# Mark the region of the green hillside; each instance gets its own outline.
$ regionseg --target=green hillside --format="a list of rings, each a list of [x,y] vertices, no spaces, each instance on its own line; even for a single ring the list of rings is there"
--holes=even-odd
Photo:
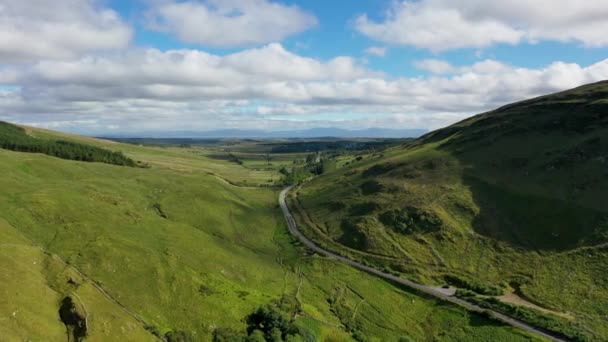
[[[306,234],[328,248],[428,284],[451,284],[487,295],[505,294],[503,301],[524,303],[553,314],[563,323],[574,327],[591,339],[608,340],[608,274],[605,270],[608,260],[608,205],[606,201],[608,190],[608,82],[600,82],[560,93],[509,105],[428,134],[413,142],[369,156],[358,162],[304,184],[292,204],[300,207],[302,219],[308,223]]]
[[[61,319],[69,323],[67,329],[75,338],[86,322],[86,341],[151,341],[162,335],[172,341],[209,341],[213,339],[243,342],[252,313],[269,308],[278,322],[288,322],[289,332],[280,338],[292,341],[527,341],[535,339],[526,334],[483,317],[415,294],[331,260],[310,254],[289,236],[277,203],[279,188],[265,186],[277,172],[272,170],[255,170],[228,161],[208,158],[203,151],[192,148],[157,148],[136,146],[27,128],[25,132],[36,139],[61,140],[122,152],[125,156],[146,164],[147,169],[61,159],[43,154],[0,150],[0,335],[2,341],[66,341],[66,327]]]
[[[41,153],[65,159],[92,162],[100,162],[117,165],[129,166],[133,167],[137,165],[135,161],[126,157],[120,152],[112,151],[98,147],[71,141],[52,139],[41,139],[27,134],[24,128],[4,122],[0,121],[0,148],[15,151],[34,153]]]

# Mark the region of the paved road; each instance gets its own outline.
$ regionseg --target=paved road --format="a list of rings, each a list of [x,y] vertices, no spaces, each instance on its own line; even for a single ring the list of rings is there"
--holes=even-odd
[[[305,245],[312,250],[327,257],[332,258],[358,269],[406,286],[444,301],[446,301],[476,312],[489,312],[497,320],[507,324],[535,334],[552,341],[567,341],[553,336],[546,332],[532,326],[519,320],[494,311],[485,309],[479,306],[455,297],[449,296],[434,288],[416,283],[412,281],[386,273],[371,267],[362,264],[326,250],[320,247],[303,235],[298,229],[295,221],[285,201],[286,195],[293,187],[289,186],[280,193],[279,200],[279,204],[283,212],[289,231],[301,241]]]

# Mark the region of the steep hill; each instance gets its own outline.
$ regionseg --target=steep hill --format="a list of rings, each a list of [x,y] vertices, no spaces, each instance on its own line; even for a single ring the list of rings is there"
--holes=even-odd
[[[299,206],[309,225],[307,234],[327,247],[380,266],[390,268],[425,283],[449,283],[487,293],[509,291],[534,303],[570,317],[593,335],[608,339],[608,326],[603,318],[608,312],[608,274],[604,271],[608,262],[608,204],[605,197],[608,192],[608,82],[600,82],[571,90],[509,105],[425,135],[411,143],[369,156],[356,163],[305,184],[300,188],[294,205]]]
[[[310,255],[290,238],[277,205],[278,189],[256,186],[268,183],[273,174],[266,171],[253,171],[235,163],[207,158],[197,149],[140,147],[28,128],[24,131],[38,140],[62,140],[117,151],[148,166],[141,168],[61,159],[44,154],[18,152],[0,149],[0,329],[1,341],[66,341],[66,328],[76,338],[86,332],[86,341],[147,341],[163,335],[171,341],[210,341],[215,334],[229,341],[242,341],[249,322],[270,317],[299,341],[351,341],[355,339],[375,341],[419,340],[474,341],[526,341],[534,338],[512,328],[499,325],[484,317],[422,297],[328,259]],[[247,182],[247,187],[233,186]]]

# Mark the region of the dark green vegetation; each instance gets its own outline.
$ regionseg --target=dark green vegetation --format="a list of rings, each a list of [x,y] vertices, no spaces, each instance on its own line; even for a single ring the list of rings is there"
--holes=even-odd
[[[290,204],[300,208],[306,234],[326,248],[379,267],[388,269],[423,283],[441,285],[448,283],[485,294],[496,295],[515,291],[520,301],[538,306],[568,318],[561,324],[570,324],[585,331],[585,336],[598,340],[608,340],[608,277],[607,266],[608,219],[608,81],[506,106],[428,134],[413,142],[385,150],[382,156],[369,156],[305,184],[298,190],[299,196]]]
[[[41,153],[60,158],[65,159],[90,162],[99,162],[118,165],[135,167],[137,163],[120,152],[113,151],[93,146],[80,143],[62,140],[39,139],[27,134],[23,128],[4,122],[0,122],[0,148],[22,152]]]
[[[533,339],[527,334],[458,308],[425,298],[329,259],[310,254],[288,235],[277,201],[280,188],[272,185],[279,179],[279,165],[294,165],[294,160],[306,160],[308,154],[272,154],[272,160],[254,159],[266,155],[265,148],[249,142],[234,145],[230,151],[244,161],[243,165],[211,157],[223,151],[195,146],[140,147],[28,128],[27,133],[38,139],[63,140],[126,153],[128,157],[148,163],[149,169],[63,160],[46,155],[0,150],[0,276],[0,339],[10,341],[66,341],[66,329],[74,332],[86,320],[86,341],[152,341],[161,336],[170,341],[210,341],[215,337],[230,341],[250,340],[339,341],[398,341],[402,339],[417,341],[527,341]],[[363,162],[372,155],[345,156],[336,162],[342,164]],[[61,321],[61,310],[68,326]]]
[[[293,153],[312,152],[335,151],[366,151],[364,152],[379,151],[414,139],[357,139],[353,140],[347,139],[321,140],[314,140],[294,139],[286,142],[274,143],[265,143],[264,145],[271,147],[271,151],[274,153]]]
[[[213,334],[213,342],[220,342],[227,341],[236,342],[241,341],[245,342],[250,341],[286,341],[290,342],[301,341],[316,341],[314,335],[306,329],[299,328],[286,313],[294,309],[289,305],[297,304],[283,298],[282,299],[260,307],[246,317],[245,320],[247,327],[245,331],[238,331],[220,328],[215,330]]]
[[[59,317],[66,327],[67,333],[70,336],[69,341],[82,341],[86,335],[87,330],[86,323],[86,317],[82,314],[78,312],[78,310],[71,297],[65,297],[61,302],[59,310]]]

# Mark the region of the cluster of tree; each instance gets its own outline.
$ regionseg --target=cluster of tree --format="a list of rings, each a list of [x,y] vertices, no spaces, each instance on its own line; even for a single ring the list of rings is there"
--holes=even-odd
[[[240,165],[243,165],[243,161],[237,156],[231,153],[228,153],[228,160],[231,162],[233,162]]]
[[[33,137],[27,134],[23,128],[4,122],[0,122],[0,148],[21,152],[40,153],[60,158],[65,159],[89,162],[99,162],[117,165],[135,167],[137,163],[120,152],[116,152],[93,146],[73,142],[39,139]]]
[[[345,140],[323,141],[301,141],[282,143],[278,144],[274,143],[268,145],[274,145],[271,149],[271,153],[294,153],[309,152],[332,151],[368,151],[381,150],[389,147],[398,145],[412,139],[383,139],[381,140]]]
[[[335,168],[336,164],[334,160],[323,158],[320,153],[312,153],[306,156],[305,165],[304,162],[295,161],[291,171],[287,170],[287,168],[283,167],[279,170],[284,176],[283,182],[286,184],[294,184],[309,178],[312,176],[316,176],[321,175],[330,170]]]
[[[436,232],[441,229],[443,222],[434,212],[410,206],[402,209],[396,209],[385,212],[379,218],[384,225],[390,227],[403,234],[426,233]]]
[[[302,342],[315,341],[314,337],[301,330],[289,320],[274,305],[268,305],[260,307],[245,318],[247,326],[246,332],[241,332],[230,329],[221,328],[214,331],[213,338],[213,342]]]
[[[114,141],[136,145],[140,145],[160,147],[178,147],[187,148],[205,145],[218,146],[225,143],[223,139],[217,139],[211,138],[207,139],[201,138],[202,139],[190,138],[124,138],[116,137],[112,138],[104,137],[107,139]]]

